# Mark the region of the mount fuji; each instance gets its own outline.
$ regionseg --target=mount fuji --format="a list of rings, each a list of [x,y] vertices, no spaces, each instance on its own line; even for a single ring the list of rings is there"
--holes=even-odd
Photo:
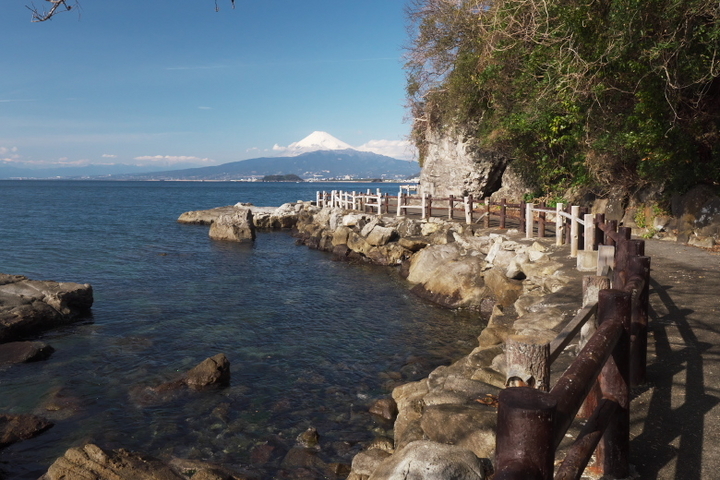
[[[281,156],[294,156],[305,153],[323,150],[342,150],[353,149],[352,146],[336,138],[327,132],[319,131],[315,131],[298,142],[291,143],[288,147],[281,147],[276,144],[273,148],[274,151],[282,152]]]
[[[326,132],[316,131],[299,141],[282,148],[276,145],[273,149],[283,156],[257,158],[227,163],[221,165],[150,173],[142,175],[121,175],[122,179],[149,180],[255,180],[272,175],[296,175],[305,180],[326,180],[377,179],[400,180],[419,175],[420,169],[419,164],[414,161],[400,160],[375,153],[357,150]]]

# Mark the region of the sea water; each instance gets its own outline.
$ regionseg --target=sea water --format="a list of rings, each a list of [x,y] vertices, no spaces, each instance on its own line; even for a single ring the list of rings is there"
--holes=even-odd
[[[377,184],[190,182],[0,181],[0,272],[38,279],[92,284],[95,301],[90,318],[37,336],[57,350],[47,361],[0,368],[0,413],[33,413],[52,420],[56,426],[38,437],[0,450],[0,472],[10,479],[35,479],[69,448],[92,442],[104,448],[124,448],[168,459],[172,456],[210,461],[240,468],[251,468],[265,478],[275,478],[285,453],[303,430],[314,426],[320,434],[320,457],[327,462],[350,462],[352,455],[375,436],[392,435],[391,427],[366,412],[374,399],[389,395],[394,385],[421,378],[438,365],[446,364],[471,350],[484,323],[475,315],[442,310],[409,294],[407,285],[392,268],[334,262],[328,254],[297,245],[287,232],[260,233],[253,245],[212,241],[205,226],[177,224],[176,220],[182,212],[247,202],[260,206],[275,206],[297,200],[313,200],[317,190],[378,188]],[[144,402],[137,391],[169,381],[216,353],[225,353],[231,362],[231,385],[224,389],[184,394],[164,402]],[[261,445],[272,445],[269,455],[252,456]],[[381,184],[381,189],[395,194],[398,185]]]

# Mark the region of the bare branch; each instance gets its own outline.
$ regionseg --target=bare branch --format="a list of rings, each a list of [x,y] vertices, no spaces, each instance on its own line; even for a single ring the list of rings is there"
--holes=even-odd
[[[66,0],[45,0],[53,5],[48,11],[40,11],[33,5],[32,7],[26,6],[32,13],[32,22],[42,22],[50,19],[58,13],[71,10],[77,5],[77,1],[74,5],[69,5]]]

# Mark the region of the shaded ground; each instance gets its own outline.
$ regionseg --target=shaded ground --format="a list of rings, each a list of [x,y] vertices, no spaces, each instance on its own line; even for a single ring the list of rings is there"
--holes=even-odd
[[[673,479],[694,480],[720,478],[720,318],[720,255],[700,249],[668,242],[646,241],[646,254],[652,257],[651,264],[650,316],[647,384],[637,389],[632,404],[631,461],[641,479]]]

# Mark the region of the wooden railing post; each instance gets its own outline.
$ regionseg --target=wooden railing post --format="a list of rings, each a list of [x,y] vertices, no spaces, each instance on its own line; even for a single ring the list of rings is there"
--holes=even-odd
[[[451,193],[448,198],[448,219],[451,220],[453,219],[454,196]]]
[[[465,218],[466,224],[472,224],[473,220],[472,209],[473,211],[472,199],[472,195],[469,195],[464,197],[464,202]]]
[[[632,256],[628,261],[629,276],[642,279],[642,288],[633,292],[631,329],[630,366],[630,386],[641,386],[646,380],[648,312],[649,306],[649,277],[651,258],[644,256]]]
[[[556,203],[556,246],[562,246],[564,239],[564,230],[565,220],[562,214],[564,207],[564,203]]]
[[[578,222],[580,214],[580,206],[571,206],[571,257],[575,258],[578,254],[579,234],[579,224]]]
[[[428,194],[427,195],[427,205],[426,203],[427,210],[426,217],[428,218],[432,217],[432,195]]]
[[[427,194],[423,193],[422,192],[421,199],[421,219],[426,219],[426,214],[427,198]]]
[[[404,194],[400,188],[400,191],[398,195],[397,204],[397,211],[396,216],[401,216],[402,214],[402,207],[404,203],[405,197],[404,199]]]
[[[599,323],[610,322],[622,322],[623,330],[615,346],[612,355],[605,364],[598,380],[603,396],[614,400],[618,405],[617,409],[605,431],[596,451],[597,464],[602,470],[601,474],[611,476],[615,478],[626,478],[629,474],[629,366],[630,340],[631,297],[629,293],[615,289],[601,291],[599,296],[598,313]]]
[[[505,230],[506,226],[506,219],[507,207],[507,203],[505,198],[501,198],[500,209],[500,228]]]
[[[550,394],[528,387],[505,388],[500,392],[497,419],[496,454],[496,473],[494,480],[549,480],[553,478],[555,448],[553,444],[555,411],[558,403]]]
[[[521,233],[526,233],[526,226],[525,222],[526,214],[526,204],[524,201],[520,201],[519,208],[519,218],[520,216],[519,224],[520,228],[519,228]]]
[[[540,211],[538,217],[538,238],[544,238],[545,236],[546,220],[546,214],[544,211]],[[546,207],[545,202],[540,203],[540,208],[544,209]]]
[[[591,214],[584,214],[584,251],[591,251],[595,250],[594,240],[595,238],[595,233],[594,216]]]
[[[484,227],[486,228],[490,228],[490,219],[492,203],[490,197],[486,197],[484,201],[485,209]]]

